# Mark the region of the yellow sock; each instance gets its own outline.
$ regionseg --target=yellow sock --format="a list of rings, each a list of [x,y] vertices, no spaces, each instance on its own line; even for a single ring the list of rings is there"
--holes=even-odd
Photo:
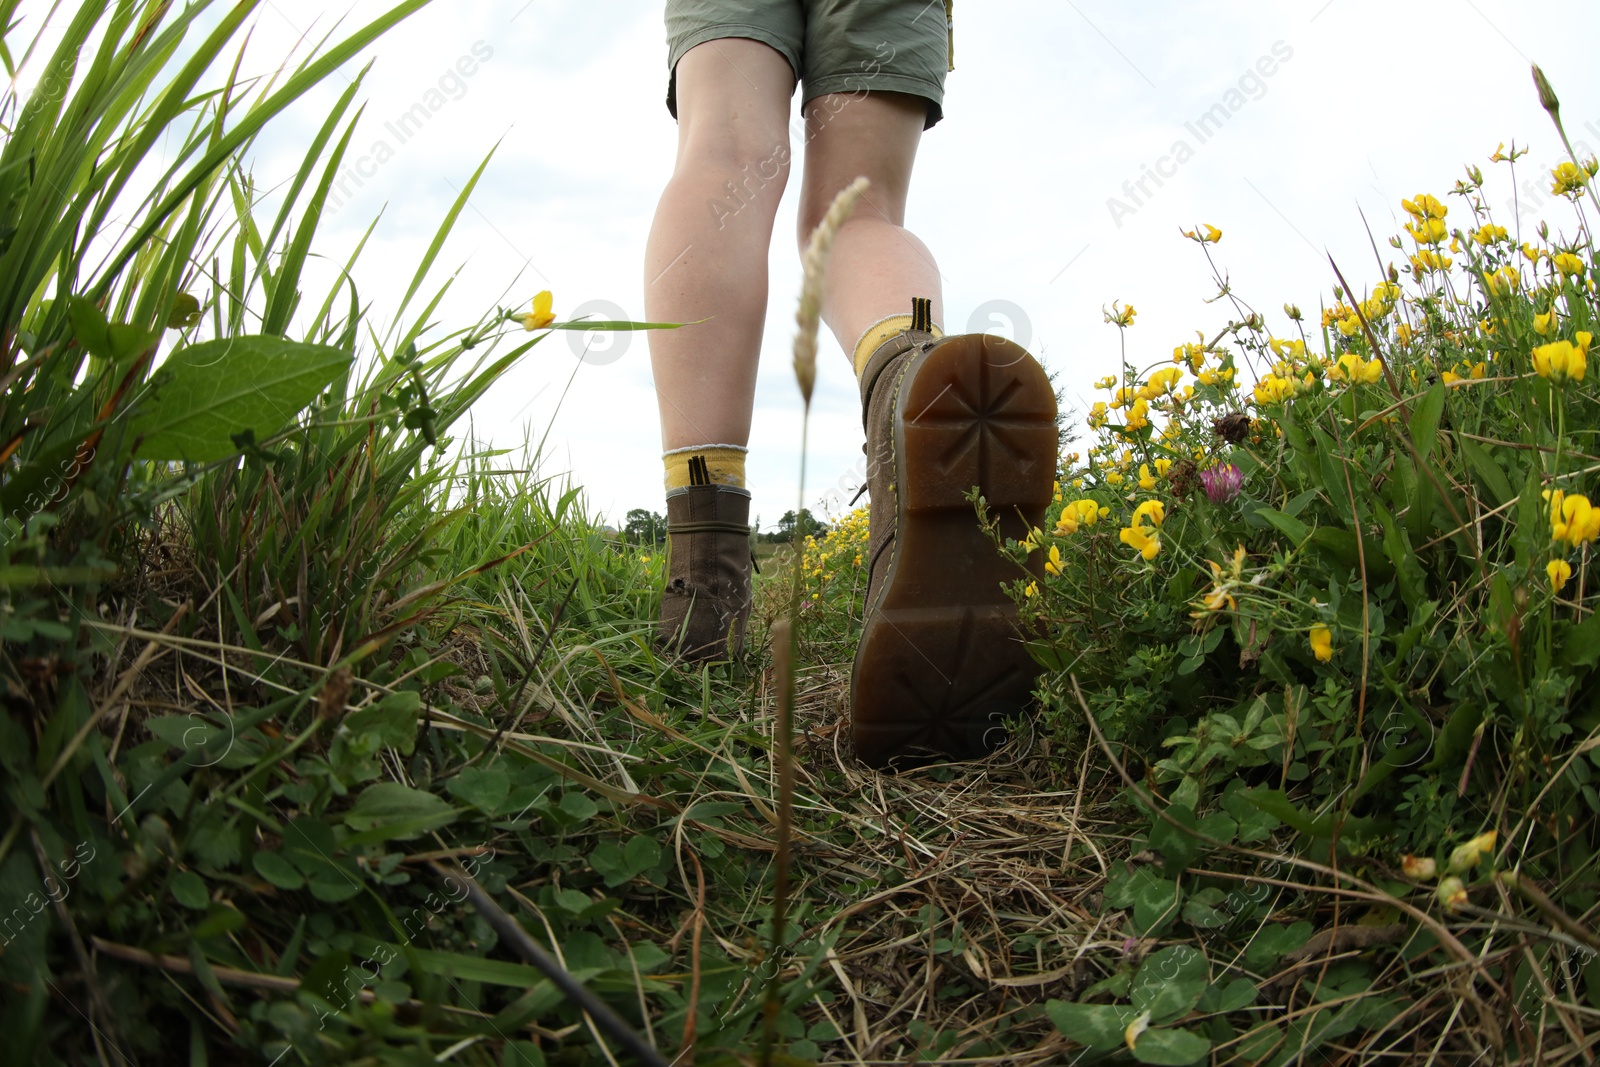
[[[724,444],[706,444],[671,450],[663,454],[665,470],[665,487],[669,490],[698,485],[717,484],[744,488],[747,447]]]
[[[859,381],[872,354],[887,340],[911,328],[913,323],[913,315],[904,313],[886,317],[875,323],[866,330],[856,344],[852,358],[855,373]],[[934,324],[930,330],[935,338],[943,336],[942,330]]]

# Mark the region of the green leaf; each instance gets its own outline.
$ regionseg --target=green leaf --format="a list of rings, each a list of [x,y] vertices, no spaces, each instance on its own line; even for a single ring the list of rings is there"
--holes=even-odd
[[[569,790],[563,794],[559,803],[559,809],[575,824],[580,824],[593,818],[598,812],[598,805],[584,793],[576,790]]]
[[[1467,462],[1482,483],[1488,488],[1495,506],[1502,506],[1513,500],[1517,495],[1504,471],[1499,464],[1481,444],[1466,438],[1459,438],[1459,445]]]
[[[174,898],[181,905],[192,910],[206,910],[210,904],[209,892],[203,879],[193,871],[182,871],[171,882],[171,891]]]
[[[1259,508],[1255,513],[1293,541],[1297,545],[1304,543],[1311,529],[1303,522],[1283,512],[1267,508]]]
[[[1207,887],[1193,894],[1185,901],[1182,913],[1184,921],[1199,929],[1214,929],[1226,926],[1233,916],[1225,910],[1218,908],[1227,900],[1227,895],[1218,887]]]
[[[1191,831],[1195,828],[1195,819],[1191,811],[1174,803],[1164,810],[1173,822],[1158,815],[1152,816],[1152,826],[1149,836],[1149,846],[1160,852],[1165,860],[1165,872],[1173,875],[1188,867],[1200,850],[1201,843]]]
[[[352,809],[344,817],[344,822],[354,830],[363,832],[347,843],[368,843],[381,840],[414,838],[428,831],[443,827],[455,819],[456,811],[440,797],[394,782],[379,782],[363,790]]]
[[[1592,668],[1600,659],[1600,613],[1592,613],[1583,622],[1566,630],[1561,643],[1558,662],[1569,668]]]
[[[1078,1043],[1097,1050],[1111,1050],[1121,1046],[1127,1025],[1138,1014],[1129,1007],[1121,1005],[1088,1005],[1051,999],[1045,1005],[1046,1013],[1059,1031]]]
[[[1135,1010],[1149,1013],[1152,1021],[1158,1025],[1176,1020],[1187,1014],[1197,1004],[1209,985],[1209,964],[1202,953],[1188,945],[1178,945],[1163,949],[1149,956],[1140,967],[1134,979],[1131,998]]]
[[[1216,1005],[1212,1010],[1223,1014],[1244,1009],[1254,1003],[1258,995],[1258,989],[1254,982],[1244,978],[1236,978],[1220,991]]]
[[[506,772],[497,768],[468,767],[449,780],[447,787],[452,796],[479,809],[489,815],[498,814],[510,791],[510,780]]]
[[[151,377],[150,392],[131,428],[142,439],[137,450],[142,459],[205,462],[222,459],[237,453],[233,438],[248,431],[262,442],[290,424],[297,414],[351,365],[352,356],[332,346],[302,344],[274,337],[252,335],[205,342],[174,351]]]
[[[361,891],[362,883],[355,876],[332,870],[315,873],[309,880],[309,889],[313,896],[320,900],[337,903],[350,899]]]
[[[1265,924],[1257,931],[1246,951],[1246,959],[1255,970],[1262,971],[1274,965],[1283,955],[1300,947],[1309,939],[1313,932],[1312,923],[1303,920],[1290,924]]]
[[[343,721],[343,727],[354,734],[372,733],[381,745],[409,755],[413,752],[421,704],[420,694],[412,691],[404,690],[386,695],[374,705],[352,713]]]
[[[1436,451],[1438,438],[1438,430],[1444,409],[1447,389],[1443,382],[1436,382],[1412,409],[1410,420],[1410,429],[1412,440],[1422,464],[1426,464]]]
[[[273,885],[284,890],[297,890],[303,887],[305,883],[304,876],[276,851],[259,851],[253,856],[252,865],[259,875]]]
[[[1133,1049],[1134,1058],[1139,1062],[1170,1067],[1185,1067],[1207,1057],[1212,1046],[1209,1039],[1185,1030],[1173,1029],[1149,1029],[1139,1035]]]

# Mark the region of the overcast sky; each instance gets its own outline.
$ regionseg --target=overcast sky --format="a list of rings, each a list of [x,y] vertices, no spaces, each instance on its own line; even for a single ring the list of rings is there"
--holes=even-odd
[[[948,331],[994,328],[1024,341],[1084,409],[1092,380],[1117,369],[1118,332],[1102,321],[1102,307],[1120,299],[1140,312],[1128,338],[1135,361],[1147,364],[1226,319],[1200,250],[1178,233],[1204,221],[1225,231],[1215,252],[1239,293],[1285,334],[1284,301],[1312,309],[1331,297],[1330,254],[1358,287],[1379,278],[1363,213],[1387,261],[1401,198],[1426,190],[1444,197],[1469,162],[1490,172],[1498,221],[1512,227],[1509,174],[1486,159],[1502,140],[1533,148],[1517,175],[1542,192],[1562,149],[1533,91],[1528,64],[1540,62],[1560,94],[1570,135],[1600,150],[1600,67],[1592,61],[1600,14],[1593,0],[1243,0],[1227,3],[1088,0],[963,0],[955,5],[955,70],[948,78],[944,121],[922,138],[907,223],[935,251],[943,278]],[[341,258],[376,213],[385,213],[357,275],[378,316],[390,313],[454,195],[497,140],[499,148],[441,260],[461,273],[437,319],[450,327],[468,324],[502,297],[520,302],[549,287],[561,317],[601,302],[643,319],[642,248],[674,155],[675,125],[663,106],[667,70],[661,3],[620,0],[438,0],[382,40],[364,90],[368,111],[351,149],[352,164],[370,157],[322,234],[321,252]],[[662,508],[658,428],[645,338],[639,334],[581,368],[559,412],[556,403],[577,359],[560,334],[536,348],[476,410],[476,433],[506,447],[549,431],[545,470],[584,485],[592,508],[617,519],[630,507]],[[769,308],[749,466],[756,511],[767,526],[796,504],[800,403],[788,363],[799,274],[793,242],[796,180],[776,224]],[[859,483],[862,439],[854,379],[840,349],[825,337],[805,499]],[[344,9],[300,0],[266,0],[250,56],[262,70],[305,32],[320,37],[342,10],[348,27],[363,23],[388,5],[361,0]],[[260,141],[254,167],[263,184],[290,174],[340,79]],[[420,129],[396,125],[416,103],[436,106]],[[1467,221],[1461,200],[1449,197],[1452,225]],[[1572,229],[1571,215],[1551,209],[1552,227]],[[1220,103],[1227,121],[1197,124]]]

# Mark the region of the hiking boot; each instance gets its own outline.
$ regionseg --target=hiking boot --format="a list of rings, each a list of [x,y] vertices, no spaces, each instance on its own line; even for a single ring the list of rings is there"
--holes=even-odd
[[[717,484],[702,484],[669,491],[667,498],[667,581],[662,600],[658,635],[659,646],[692,662],[729,659],[741,651],[752,600],[749,517],[750,493],[745,489]]]
[[[980,333],[936,338],[914,328],[883,343],[869,360],[861,378],[867,441],[870,506],[870,569],[861,636],[854,664],[851,692],[852,731],[858,756],[873,767],[917,763],[937,754],[962,759],[986,755],[1005,739],[1001,721],[1027,710],[1039,668],[1028,653],[1017,625],[1017,608],[1001,584],[1026,576],[1013,561],[1001,556],[966,496],[976,485],[1003,535],[1021,541],[1042,519],[1052,497],[1058,444],[1055,396],[1043,369],[1022,347],[1003,338]],[[1034,554],[1028,571],[1042,578],[1042,560]]]

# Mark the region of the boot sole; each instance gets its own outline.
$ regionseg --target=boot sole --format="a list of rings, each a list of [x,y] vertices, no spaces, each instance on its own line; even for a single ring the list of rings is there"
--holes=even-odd
[[[1025,576],[1014,563],[1000,555],[966,496],[976,485],[1006,537],[1020,539],[1041,522],[1052,495],[1058,444],[1055,397],[1043,369],[1023,348],[1002,338],[979,334],[946,338],[908,361],[898,382],[893,423],[897,524],[887,573],[865,617],[852,675],[852,730],[858,756],[872,766],[911,764],[939,754],[964,759],[984,756],[1005,739],[1001,720],[1027,712],[1039,668],[1027,652],[1017,625],[1017,609],[1001,584]]]

